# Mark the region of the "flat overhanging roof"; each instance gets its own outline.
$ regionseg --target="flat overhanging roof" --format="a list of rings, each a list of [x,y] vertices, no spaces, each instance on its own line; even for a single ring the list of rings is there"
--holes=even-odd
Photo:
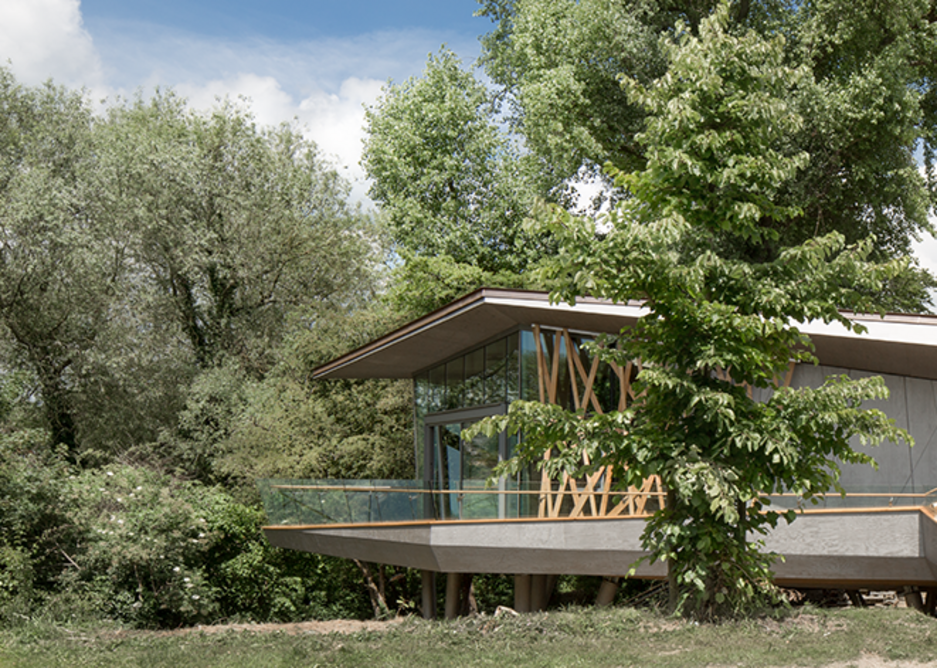
[[[315,379],[364,378],[409,378],[421,371],[472,349],[513,329],[538,325],[587,332],[615,333],[635,323],[646,311],[639,303],[622,304],[587,297],[579,298],[573,307],[565,303],[552,304],[546,292],[482,288],[314,370]],[[869,329],[862,336],[849,332],[838,324],[809,323],[799,328],[813,340],[821,364],[876,373],[899,375],[937,380],[937,316],[850,315]]]

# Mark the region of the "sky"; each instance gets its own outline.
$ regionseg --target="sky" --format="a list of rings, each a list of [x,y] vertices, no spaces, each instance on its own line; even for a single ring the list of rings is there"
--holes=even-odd
[[[198,108],[210,108],[218,98],[247,96],[255,116],[262,125],[295,120],[306,136],[314,140],[353,183],[352,199],[366,202],[367,184],[359,164],[365,105],[374,105],[387,81],[401,82],[422,72],[428,55],[446,45],[470,65],[480,53],[478,37],[492,25],[488,19],[472,16],[478,7],[476,0],[80,0],[1,0],[0,5],[0,62],[8,63],[18,80],[31,86],[50,79],[70,87],[86,87],[94,100],[151,93],[157,87],[174,89]]]
[[[197,108],[210,108],[218,98],[248,97],[255,116],[262,125],[294,120],[352,183],[352,199],[368,205],[366,176],[358,163],[363,139],[364,105],[374,105],[387,81],[401,82],[422,72],[427,56],[445,44],[470,65],[480,54],[478,37],[492,26],[488,19],[472,16],[478,7],[476,0],[159,0],[0,0],[0,62],[8,63],[19,81],[33,86],[50,78],[69,87],[86,87],[94,100],[152,92],[156,87],[173,88]],[[915,247],[921,263],[937,274],[937,240],[929,237]]]

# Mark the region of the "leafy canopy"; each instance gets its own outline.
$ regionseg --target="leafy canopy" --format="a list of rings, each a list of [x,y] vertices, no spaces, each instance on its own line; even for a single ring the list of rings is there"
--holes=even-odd
[[[928,216],[934,204],[933,146],[937,121],[937,48],[937,28],[930,3],[904,0],[884,6],[871,0],[818,0],[808,3],[738,0],[727,9],[726,31],[746,41],[748,30],[764,39],[763,48],[779,51],[782,62],[797,73],[796,81],[773,100],[791,110],[788,119],[779,117],[775,131],[784,138],[773,149],[790,157],[809,153],[809,162],[789,164],[790,173],[751,172],[744,161],[760,159],[754,151],[718,174],[707,169],[702,173],[715,179],[739,177],[773,179],[773,192],[766,193],[776,210],[760,205],[759,239],[724,238],[721,242],[743,257],[758,261],[775,258],[781,248],[797,245],[814,236],[839,232],[850,245],[874,235],[872,258],[878,260],[911,256],[913,239],[933,231]],[[675,64],[670,50],[685,32],[698,37],[717,4],[714,0],[667,2],[656,0],[481,0],[479,13],[495,22],[492,31],[483,37],[482,62],[508,112],[510,127],[558,181],[596,173],[606,162],[625,172],[644,171],[653,150],[665,150],[666,142],[643,140],[658,116],[654,101],[636,93],[643,86],[674,86],[669,102],[690,114],[727,80],[718,70],[683,71],[684,80],[668,71]],[[930,304],[927,289],[935,283],[925,272],[917,271],[883,285],[881,294],[890,309],[920,311]],[[750,85],[745,99],[725,99],[728,114],[758,113],[759,92]],[[712,159],[684,144],[671,150],[693,156],[684,172],[674,172],[674,178],[700,178],[691,168],[695,161]],[[720,133],[720,118],[714,115],[711,127],[699,129]],[[692,80],[693,92],[685,97],[675,94]],[[927,177],[923,178],[916,156],[923,154]],[[627,196],[627,190],[611,187],[612,198]],[[721,134],[725,141],[748,141],[747,137]],[[760,74],[746,66],[753,77],[771,76],[771,68]],[[713,151],[723,149],[700,137]],[[713,183],[722,193],[729,184]],[[679,124],[682,115],[669,116]]]
[[[545,193],[542,167],[518,150],[515,142],[499,128],[490,92],[446,49],[430,57],[423,75],[385,88],[377,104],[366,111],[367,132],[362,163],[373,182],[368,195],[379,205],[397,253],[403,261],[395,285],[394,297],[400,308],[417,316],[482,285],[522,286],[524,271],[550,246],[547,239],[522,229],[522,222],[532,208],[536,195]]]

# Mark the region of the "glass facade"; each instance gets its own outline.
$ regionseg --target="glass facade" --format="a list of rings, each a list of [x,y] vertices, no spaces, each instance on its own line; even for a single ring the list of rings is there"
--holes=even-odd
[[[585,346],[594,342],[592,337],[578,333],[568,334],[572,344],[574,358],[570,360],[566,336],[557,330],[542,328],[539,332],[541,350],[546,368],[546,377],[543,382],[543,401],[551,401],[552,376],[556,375],[556,386],[552,402],[571,410],[577,409],[577,402],[583,398],[585,381],[582,376],[588,377],[592,366],[592,357]],[[532,329],[520,332],[520,348],[521,362],[520,375],[522,392],[520,398],[531,401],[541,401],[536,336]],[[621,391],[618,377],[609,364],[599,364],[592,386],[593,391],[604,412],[618,408]],[[583,407],[590,412],[595,410],[591,400],[589,406]]]
[[[435,492],[432,501],[434,514],[442,518],[470,518],[515,516],[521,509],[516,499],[489,493],[482,494],[498,463],[512,455],[516,438],[509,439],[503,434],[492,437],[478,435],[471,439],[462,438],[462,431],[483,417],[503,413],[509,403],[521,397],[521,332],[514,332],[429,369],[415,377],[415,433],[417,477]],[[516,489],[520,481],[500,480],[497,489]]]
[[[419,417],[448,410],[456,410],[492,404],[508,403],[519,398],[519,376],[518,361],[520,353],[518,332],[470,351],[466,354],[434,367],[415,377],[417,412]]]
[[[584,335],[563,333],[543,327],[536,335],[533,330],[523,329],[476,348],[424,371],[414,378],[415,416],[415,441],[417,476],[433,493],[427,498],[426,512],[442,518],[507,517],[528,515],[536,503],[536,496],[481,494],[499,461],[512,457],[517,441],[516,437],[479,435],[469,440],[461,435],[470,425],[484,417],[505,412],[512,401],[519,399],[538,401],[543,383],[544,399],[574,410],[584,394],[585,378],[591,372],[591,356],[584,346],[590,339]],[[608,365],[602,364],[597,371],[592,389],[604,411],[617,407],[620,391],[618,377]],[[526,472],[513,480],[498,480],[498,490],[509,491],[539,489],[539,477]],[[545,366],[546,378],[541,382],[539,369],[542,362]],[[541,353],[538,357],[537,335]],[[585,409],[594,410],[592,402]]]

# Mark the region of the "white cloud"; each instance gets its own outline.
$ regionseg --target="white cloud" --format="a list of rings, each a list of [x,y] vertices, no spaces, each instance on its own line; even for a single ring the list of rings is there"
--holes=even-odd
[[[364,171],[358,163],[361,155],[364,133],[364,106],[373,104],[381,93],[382,82],[374,79],[362,79],[351,77],[342,82],[337,94],[316,93],[305,98],[300,105],[299,119],[307,128],[306,134],[318,144],[323,153],[332,158],[343,173],[352,183],[352,201],[363,201],[366,197],[367,186]]]
[[[199,110],[212,107],[219,98],[249,97],[251,109],[259,124],[270,125],[296,120],[302,130],[352,183],[352,200],[367,203],[365,174],[358,164],[362,150],[364,106],[376,102],[383,83],[390,79],[401,81],[422,71],[428,52],[436,52],[445,41],[469,63],[480,47],[473,37],[421,29],[373,32],[350,37],[284,42],[264,38],[224,39],[142,22],[97,18],[84,26],[79,0],[0,0],[0,60],[12,59],[14,76],[25,84],[37,84],[51,77],[71,87],[88,86],[94,98],[148,94],[157,87],[173,88]]]
[[[175,86],[175,90],[187,99],[192,107],[199,109],[208,109],[214,106],[218,100],[226,98],[235,99],[242,97],[250,99],[250,107],[258,123],[262,125],[275,125],[294,117],[298,108],[292,97],[283,91],[279,82],[274,77],[251,74],[241,74],[234,78],[226,80],[218,79],[202,85],[185,83]]]
[[[922,267],[928,269],[937,276],[937,239],[929,235],[925,234],[922,240],[913,244],[914,254],[918,259]],[[936,225],[937,221],[933,221]]]
[[[318,90],[298,101],[284,90],[275,77],[252,74],[241,74],[231,79],[217,79],[204,84],[185,83],[176,86],[175,90],[188,99],[191,106],[198,109],[208,109],[224,98],[236,99],[241,97],[250,99],[250,108],[259,124],[274,125],[295,120],[305,137],[316,142],[322,153],[352,184],[351,200],[365,201],[367,186],[364,173],[359,164],[364,132],[364,105],[374,104],[381,90],[382,82],[375,79],[348,78],[340,84],[337,94]]]
[[[53,77],[57,82],[71,86],[100,87],[103,82],[101,62],[90,36],[83,26],[79,0],[8,0],[0,3],[0,62],[12,62],[12,70],[19,81],[33,86]]]

